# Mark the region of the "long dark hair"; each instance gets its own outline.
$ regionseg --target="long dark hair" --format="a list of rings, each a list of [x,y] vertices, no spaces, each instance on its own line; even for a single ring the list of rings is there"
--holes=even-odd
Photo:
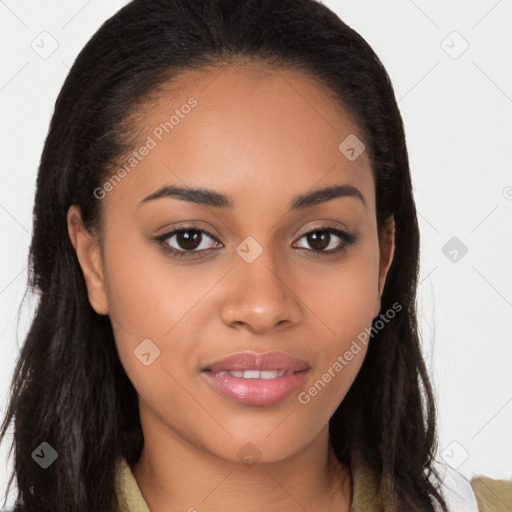
[[[363,366],[348,393],[330,420],[330,439],[338,460],[348,466],[356,448],[383,484],[393,491],[396,510],[433,511],[432,499],[446,506],[438,491],[433,464],[437,444],[434,399],[420,347],[416,311],[416,295],[419,259],[419,235],[402,120],[387,72],[367,42],[324,5],[315,0],[134,0],[104,23],[79,54],[59,94],[42,155],[37,180],[33,232],[29,257],[30,270],[29,287],[41,296],[35,316],[19,355],[10,389],[10,398],[0,440],[13,419],[15,459],[9,489],[15,475],[18,486],[17,498],[27,512],[108,511],[116,504],[114,487],[116,463],[122,455],[131,465],[139,459],[144,442],[138,411],[137,394],[118,357],[109,316],[98,315],[90,305],[83,275],[67,231],[67,211],[71,204],[79,205],[86,227],[93,229],[99,227],[101,202],[94,194],[123,154],[133,149],[133,137],[128,120],[151,94],[182,71],[241,62],[261,62],[277,69],[296,70],[316,79],[351,113],[364,134],[376,184],[377,225],[380,233],[384,220],[393,214],[396,222],[396,249],[382,297],[382,313],[399,303],[403,310],[371,339]],[[33,461],[33,452],[46,442],[58,453],[58,461],[45,470]]]

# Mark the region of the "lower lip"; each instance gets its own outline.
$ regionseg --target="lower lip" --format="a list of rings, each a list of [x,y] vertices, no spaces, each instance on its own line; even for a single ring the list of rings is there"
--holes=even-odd
[[[237,402],[247,405],[252,405],[263,406],[276,404],[287,397],[297,389],[307,376],[309,370],[303,370],[288,376],[284,376],[273,379],[248,379],[236,377],[229,374],[220,375],[210,371],[202,371],[210,384],[221,393]]]

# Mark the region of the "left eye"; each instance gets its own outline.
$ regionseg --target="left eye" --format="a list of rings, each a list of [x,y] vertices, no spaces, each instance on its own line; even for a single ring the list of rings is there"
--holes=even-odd
[[[343,250],[357,238],[344,231],[333,228],[317,228],[303,235],[301,239],[306,237],[308,244],[314,247],[314,252],[330,254],[339,252]],[[332,244],[333,240],[332,234],[342,242]],[[329,243],[325,246],[326,241]]]

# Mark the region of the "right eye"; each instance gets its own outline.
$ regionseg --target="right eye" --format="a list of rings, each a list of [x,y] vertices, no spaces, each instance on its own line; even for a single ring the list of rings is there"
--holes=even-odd
[[[173,257],[181,258],[186,257],[190,258],[196,257],[189,253],[205,252],[213,248],[211,247],[204,247],[204,236],[208,237],[218,243],[220,243],[214,235],[205,229],[185,226],[181,226],[178,228],[174,229],[155,238],[164,250]],[[175,243],[178,247],[171,247],[171,239],[175,239]]]

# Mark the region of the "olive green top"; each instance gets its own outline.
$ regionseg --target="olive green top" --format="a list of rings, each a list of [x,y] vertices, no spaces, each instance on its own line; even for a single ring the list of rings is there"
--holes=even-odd
[[[395,509],[389,497],[390,493],[379,487],[375,474],[362,460],[356,457],[352,461],[351,467],[353,490],[353,499],[351,512],[395,512]],[[512,482],[482,477],[474,477],[470,483],[479,509],[472,507],[464,508],[464,512],[512,512]],[[116,493],[119,503],[118,512],[150,512],[131,470],[125,459],[120,459],[116,479]],[[460,508],[456,511],[454,507],[453,512],[459,512]]]

